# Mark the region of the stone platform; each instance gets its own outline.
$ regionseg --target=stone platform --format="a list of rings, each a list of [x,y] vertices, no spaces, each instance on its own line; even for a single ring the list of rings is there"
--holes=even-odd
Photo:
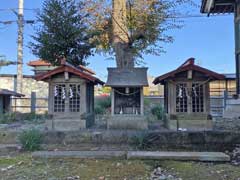
[[[86,120],[74,119],[50,119],[52,120],[47,120],[45,125],[48,130],[63,131],[77,131],[81,129],[85,129],[86,127]]]
[[[193,161],[214,162],[226,162],[230,161],[230,157],[227,155],[223,153],[219,152],[156,152],[158,151],[153,152],[147,151],[149,152],[143,151],[38,151],[40,152],[36,152],[32,153],[32,157],[35,158],[64,158],[93,159],[110,159],[114,158],[123,159],[133,160],[131,159],[152,160],[168,160],[189,161]]]
[[[170,130],[177,130],[177,124],[179,125],[179,129],[184,129],[194,131],[199,131],[212,130],[213,124],[212,120],[202,119],[191,119],[193,120],[188,119],[184,120],[183,119],[179,120],[168,120],[167,126],[168,126]]]
[[[148,129],[148,123],[145,117],[146,116],[138,115],[115,115],[113,116],[109,116],[108,120],[107,121],[107,128],[110,129],[128,129],[143,130]]]

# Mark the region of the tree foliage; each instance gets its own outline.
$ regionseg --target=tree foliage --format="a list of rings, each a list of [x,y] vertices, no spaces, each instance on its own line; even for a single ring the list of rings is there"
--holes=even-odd
[[[176,17],[181,14],[181,10],[180,6],[182,6],[187,3],[191,5],[194,3],[190,0],[126,0],[122,0],[126,2],[127,12],[127,16],[125,24],[128,30],[125,30],[125,27],[119,27],[127,34],[128,40],[128,47],[132,52],[135,58],[141,59],[143,54],[159,55],[164,52],[163,44],[173,42],[173,37],[168,34],[169,30],[180,28],[182,27],[182,23]],[[112,23],[119,20],[112,18],[112,3],[114,0],[111,1],[107,0],[84,0],[85,6],[85,12],[91,15],[86,19],[91,31],[95,32],[95,36],[91,39],[97,44],[97,50],[109,53],[114,53],[113,42],[114,36],[112,28]]]
[[[17,63],[18,62],[11,61],[6,59],[6,56],[2,55],[0,55],[0,67],[5,66],[12,65],[16,65]]]
[[[92,55],[92,51],[93,45],[89,41],[89,35],[87,29],[87,25],[84,20],[88,14],[79,10],[83,9],[83,3],[75,2],[75,0],[44,0],[42,11],[38,14],[37,19],[41,24],[36,31],[36,35],[32,36],[34,41],[30,43],[30,47],[32,50],[33,54],[37,55],[40,58],[46,60],[50,62],[54,65],[59,65],[61,59],[66,58],[68,62],[72,63],[74,65],[86,65],[86,58]]]

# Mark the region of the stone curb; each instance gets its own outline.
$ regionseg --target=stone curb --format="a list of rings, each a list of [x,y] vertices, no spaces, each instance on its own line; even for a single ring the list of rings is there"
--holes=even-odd
[[[212,162],[229,162],[231,157],[221,152],[156,152],[136,151],[132,151],[127,153],[127,159],[131,159],[150,160],[168,160],[187,161],[193,161]]]
[[[38,151],[32,153],[32,157],[35,158],[71,158],[76,159],[74,158],[85,159],[115,159],[113,158],[120,159],[126,159],[126,152],[124,151]]]
[[[133,160],[137,159],[142,160],[167,160],[188,161],[192,161],[213,162],[229,162],[231,158],[227,155],[223,153],[219,152],[160,152],[154,151],[156,152],[144,151],[38,151],[32,153],[32,157],[35,158],[48,158],[52,159],[57,158],[69,158],[90,159],[124,159]]]

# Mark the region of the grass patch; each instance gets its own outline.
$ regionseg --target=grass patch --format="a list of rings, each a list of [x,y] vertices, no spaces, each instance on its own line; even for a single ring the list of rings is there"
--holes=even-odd
[[[4,177],[4,180],[27,179],[65,179],[68,177],[80,176],[80,179],[86,180],[99,179],[99,177],[104,177],[109,180],[121,180],[125,179],[130,180],[140,180],[138,179],[146,180],[154,168],[159,166],[163,169],[167,170],[169,173],[185,180],[237,180],[240,176],[240,167],[233,166],[227,163],[225,164],[220,163],[216,164],[210,163],[188,162],[166,161],[143,161],[133,160],[129,161],[125,160],[104,160],[82,159],[52,159],[54,160],[41,159],[33,160],[30,154],[26,153],[13,157],[0,157],[0,168],[5,168],[10,165],[15,165],[12,169],[1,173],[0,177]],[[21,165],[17,164],[22,161]]]

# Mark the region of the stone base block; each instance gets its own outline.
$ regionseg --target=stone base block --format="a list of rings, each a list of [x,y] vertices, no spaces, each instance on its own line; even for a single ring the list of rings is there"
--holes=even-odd
[[[134,129],[141,130],[148,129],[148,123],[145,117],[146,116],[128,115],[114,115],[116,116],[111,116],[108,118],[107,125],[108,129]]]
[[[76,119],[78,120],[68,119],[53,119],[51,120],[47,120],[46,123],[46,127],[48,130],[63,131],[77,131],[81,129],[85,129],[86,127],[86,120],[82,120]]]
[[[212,128],[212,120],[204,120],[200,119],[202,120],[177,120],[179,121],[175,120],[168,120],[168,126],[170,130],[177,130],[177,125],[178,123],[178,127],[182,129],[191,130],[211,130]]]

